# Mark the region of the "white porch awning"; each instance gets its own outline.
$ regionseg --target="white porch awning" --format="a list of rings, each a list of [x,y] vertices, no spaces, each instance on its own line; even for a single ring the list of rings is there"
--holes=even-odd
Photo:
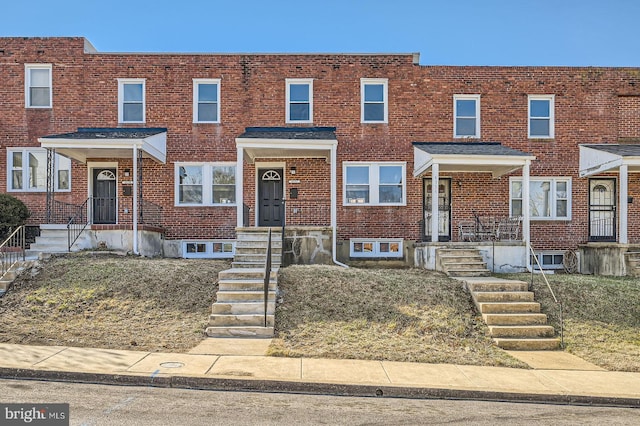
[[[414,142],[414,177],[418,177],[428,171],[435,164],[439,164],[439,173],[477,172],[492,173],[493,177],[498,177],[523,168],[528,162],[535,160],[535,156],[507,147],[495,142]]]
[[[243,149],[245,162],[253,164],[256,158],[323,158],[329,161],[331,149],[337,147],[337,141],[335,133],[335,127],[307,127],[303,128],[293,127],[248,127],[243,134],[236,138],[236,147]]]
[[[640,173],[640,144],[584,144],[579,146],[580,153],[579,164],[579,173],[580,177],[586,177],[605,172],[618,171],[622,165],[627,167],[629,173]]]
[[[43,148],[55,149],[57,153],[84,163],[90,158],[132,158],[132,152],[134,148],[141,151],[144,158],[150,158],[157,162],[166,163],[166,146],[167,128],[78,128],[77,132],[45,136],[38,139]]]

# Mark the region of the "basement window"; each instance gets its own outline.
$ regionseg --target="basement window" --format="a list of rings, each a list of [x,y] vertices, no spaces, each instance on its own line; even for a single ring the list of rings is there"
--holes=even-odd
[[[543,269],[563,269],[564,253],[563,251],[544,251],[536,253],[536,257]],[[538,265],[532,255],[530,260],[532,265],[534,269],[539,269]]]
[[[398,258],[402,257],[402,240],[388,239],[377,239],[373,240],[365,239],[350,239],[350,257],[359,258]]]
[[[183,241],[183,258],[233,258],[235,251],[235,241],[231,240],[215,240],[211,241]]]

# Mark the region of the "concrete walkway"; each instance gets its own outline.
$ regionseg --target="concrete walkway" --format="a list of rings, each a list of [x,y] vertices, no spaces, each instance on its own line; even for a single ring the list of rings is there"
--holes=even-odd
[[[224,390],[245,390],[363,396],[378,396],[424,398],[449,398],[610,405],[640,407],[640,373],[613,372],[605,371],[576,357],[560,352],[510,353],[532,365],[532,369],[354,360],[268,357],[264,355],[270,341],[266,339],[208,339],[188,353],[161,353],[52,346],[36,346],[0,344],[0,377],[134,385]]]

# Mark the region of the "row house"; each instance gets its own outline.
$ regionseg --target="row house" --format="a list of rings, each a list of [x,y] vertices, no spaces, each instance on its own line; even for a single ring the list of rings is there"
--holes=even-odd
[[[640,68],[546,67],[464,67],[419,65],[417,54],[161,54],[98,52],[85,38],[0,38],[0,167],[0,189],[23,200],[31,210],[30,225],[40,227],[42,236],[57,229],[69,230],[71,251],[101,245],[149,256],[188,257],[232,257],[238,229],[249,227],[285,227],[285,262],[350,264],[362,261],[393,262],[439,269],[436,252],[441,247],[468,246],[478,249],[494,272],[526,271],[537,258],[544,268],[562,268],[568,257],[579,259],[581,272],[627,274],[626,254],[640,247],[640,180]]]

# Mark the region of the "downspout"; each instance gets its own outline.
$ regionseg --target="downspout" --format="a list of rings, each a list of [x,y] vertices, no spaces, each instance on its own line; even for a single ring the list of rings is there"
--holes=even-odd
[[[135,255],[139,255],[138,245],[138,202],[138,164],[137,160],[138,154],[138,147],[134,143],[133,148],[133,204],[132,208],[133,212],[133,250],[132,250]]]
[[[330,188],[331,196],[331,217],[332,239],[332,260],[336,265],[348,268],[349,266],[337,260],[337,184],[337,163],[336,144],[331,147],[330,159],[331,165],[331,190]]]
[[[523,224],[522,237],[525,244],[527,272],[532,272],[533,268],[533,265],[531,261],[530,228],[530,167],[531,161],[526,159],[522,172],[522,204]]]

